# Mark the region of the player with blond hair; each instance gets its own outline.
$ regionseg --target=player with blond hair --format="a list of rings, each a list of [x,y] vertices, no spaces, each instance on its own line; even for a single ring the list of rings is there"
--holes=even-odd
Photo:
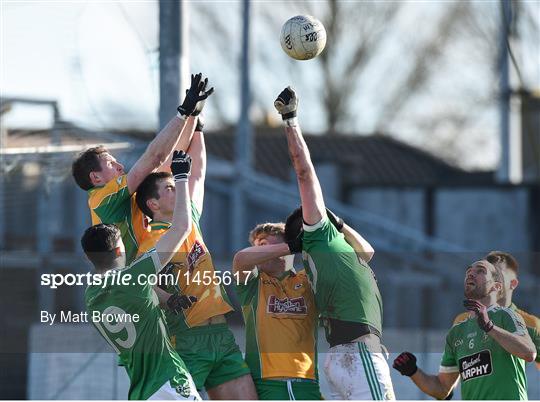
[[[318,381],[317,358],[317,312],[311,287],[305,270],[296,271],[286,256],[291,253],[285,241],[285,225],[281,223],[264,223],[256,226],[248,235],[251,246],[237,252],[233,260],[233,272],[240,274],[236,286],[246,326],[246,360],[251,370],[259,398],[263,400],[313,400],[322,399]]]

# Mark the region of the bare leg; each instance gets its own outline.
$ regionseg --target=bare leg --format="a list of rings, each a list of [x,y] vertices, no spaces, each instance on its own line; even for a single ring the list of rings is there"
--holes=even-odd
[[[257,400],[258,398],[252,378],[250,374],[247,374],[243,376],[219,385],[206,391],[211,400]]]

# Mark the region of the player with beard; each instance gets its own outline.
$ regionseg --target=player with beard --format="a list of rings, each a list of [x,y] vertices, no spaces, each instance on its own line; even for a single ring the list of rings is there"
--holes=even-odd
[[[502,288],[502,275],[488,260],[479,260],[467,268],[464,282],[465,294],[464,307],[474,314],[466,320],[452,327],[446,338],[446,344],[438,375],[429,375],[417,367],[415,356],[409,352],[404,352],[395,359],[393,367],[403,375],[409,376],[423,392],[438,399],[445,399],[454,388],[461,377],[462,400],[517,400],[527,399],[527,384],[525,372],[525,362],[533,362],[536,356],[536,350],[528,333],[522,318],[512,310],[497,304]]]
[[[496,302],[501,306],[510,308],[523,318],[528,331],[531,338],[536,347],[537,352],[536,365],[537,369],[540,370],[540,319],[537,317],[519,308],[512,302],[513,294],[519,284],[518,275],[519,265],[515,257],[509,253],[500,251],[492,251],[484,258],[494,265],[501,272],[503,280],[503,287],[500,299]],[[467,319],[470,313],[463,312],[454,319],[454,325]]]

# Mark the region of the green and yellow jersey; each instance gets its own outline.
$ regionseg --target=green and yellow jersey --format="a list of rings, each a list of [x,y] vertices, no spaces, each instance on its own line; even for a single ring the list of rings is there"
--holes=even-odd
[[[317,329],[316,321],[318,316],[312,291],[305,270],[297,273],[293,270],[284,272],[281,277],[277,278],[254,269],[254,275],[249,276],[246,284],[237,283],[237,291],[241,304],[246,327],[246,352],[245,359],[255,379],[296,378],[318,380],[316,355]]]
[[[540,319],[537,317],[525,311],[520,309],[513,303],[508,307],[522,317],[524,321],[531,339],[536,347],[537,353],[536,361],[536,366],[539,371],[540,369]],[[454,320],[454,325],[466,320],[470,317],[469,312],[463,312],[458,315]]]
[[[190,396],[189,375],[183,362],[177,354],[169,340],[163,317],[156,294],[148,283],[147,279],[149,275],[155,275],[161,268],[156,251],[152,250],[124,268],[109,271],[102,276],[104,285],[91,285],[86,289],[85,298],[86,306],[93,323],[100,333],[117,353],[130,378],[129,400],[146,400],[168,381],[182,396]],[[126,285],[119,278],[130,274]]]
[[[168,327],[172,335],[189,328],[199,325],[212,317],[232,311],[232,306],[224,289],[215,279],[215,270],[210,253],[204,242],[199,225],[200,216],[194,204],[191,202],[192,218],[193,223],[189,234],[171,260],[174,265],[172,272],[177,282],[169,291],[177,291],[182,294],[196,296],[198,300],[188,309],[177,315],[167,311],[166,314]],[[155,247],[156,243],[171,226],[169,222],[151,221],[150,226],[150,231],[139,248],[139,253],[143,253],[148,250]]]
[[[462,399],[467,400],[527,400],[527,383],[524,360],[508,352],[479,327],[476,317],[470,317],[452,327],[447,336],[445,349],[439,371],[443,373],[460,372]],[[495,305],[488,307],[488,315],[495,325],[515,334],[524,335],[527,331],[522,318],[511,309]]]
[[[109,224],[115,224],[120,229],[121,235],[126,251],[126,260],[128,264],[136,257],[138,248],[144,239],[148,232],[148,226],[147,219],[137,205],[135,199],[135,194],[130,194],[127,185],[127,175],[123,175],[110,181],[106,185],[88,190],[88,204],[91,212],[92,226],[100,223]]]

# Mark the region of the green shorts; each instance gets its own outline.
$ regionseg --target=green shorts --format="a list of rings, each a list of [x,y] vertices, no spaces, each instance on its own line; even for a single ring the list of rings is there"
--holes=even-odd
[[[250,373],[249,369],[236,342],[232,333],[227,324],[216,324],[191,328],[176,335],[175,348],[185,364],[193,379],[198,390],[211,389],[217,386]]]
[[[318,381],[304,379],[274,380],[254,379],[254,381],[258,396],[260,400],[323,400]]]

